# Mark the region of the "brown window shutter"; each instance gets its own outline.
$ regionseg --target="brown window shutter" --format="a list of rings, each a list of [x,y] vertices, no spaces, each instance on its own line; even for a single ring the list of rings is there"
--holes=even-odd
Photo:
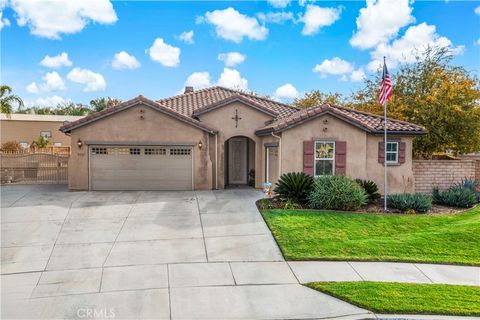
[[[401,164],[405,163],[406,157],[406,143],[404,142],[399,142],[399,163]]]
[[[335,174],[340,175],[346,175],[346,153],[347,145],[346,141],[336,141],[335,144]]]
[[[385,146],[384,142],[379,142],[378,147],[378,163],[382,163],[383,165],[385,158]]]
[[[306,174],[313,176],[314,174],[314,141],[304,141],[303,144],[303,172]]]

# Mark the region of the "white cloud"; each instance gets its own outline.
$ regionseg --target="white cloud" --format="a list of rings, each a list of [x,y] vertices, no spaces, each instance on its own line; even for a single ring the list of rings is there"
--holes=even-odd
[[[298,97],[299,96],[299,92],[298,91],[292,84],[288,83],[276,89],[274,96],[279,99],[293,99]]]
[[[355,82],[359,82],[363,80],[365,77],[365,73],[363,69],[362,68],[358,68],[360,69],[353,70],[350,75],[349,77],[351,81]]]
[[[131,55],[124,51],[115,54],[112,63],[112,67],[115,69],[136,69],[140,67],[141,65],[139,61],[132,55]]]
[[[150,48],[146,50],[152,60],[158,62],[166,67],[175,67],[179,65],[180,61],[180,48],[172,46],[164,42],[163,38],[156,38],[153,44]]]
[[[42,78],[43,82],[39,85],[35,82],[30,83],[26,88],[28,92],[36,94],[42,92],[62,91],[67,89],[63,80],[60,75],[56,72],[47,72]]]
[[[40,65],[51,68],[59,68],[65,66],[72,66],[72,62],[69,60],[68,55],[66,52],[62,52],[61,54],[51,57],[48,55],[45,56],[40,63]]]
[[[314,67],[313,72],[319,73],[323,79],[328,75],[342,75],[346,74],[351,73],[354,69],[353,65],[349,62],[342,59],[338,57],[334,57],[332,60],[326,59],[320,64],[318,64]]]
[[[480,6],[479,6],[475,8],[474,12],[478,15],[480,15]]]
[[[10,26],[10,22],[9,19],[5,18],[3,18],[3,12],[0,7],[0,30],[4,28],[2,27],[9,26]]]
[[[178,36],[179,39],[188,44],[193,44],[194,42],[193,35],[194,37],[194,31],[192,30],[190,31],[186,31],[182,33]]]
[[[60,34],[71,34],[79,32],[90,22],[105,24],[114,24],[117,20],[117,16],[110,1],[106,0],[94,0],[74,1],[52,0],[37,1],[25,0],[10,0],[10,7],[16,12],[18,26],[28,26],[32,34],[38,36],[53,39],[60,39]]]
[[[415,61],[415,56],[418,52],[422,52],[429,46],[450,47],[453,54],[458,54],[462,52],[464,47],[462,46],[458,46],[454,47],[452,43],[448,38],[441,36],[436,33],[436,27],[422,22],[421,24],[409,27],[401,38],[395,40],[390,44],[380,44],[375,50],[370,53],[372,60],[368,65],[368,70],[373,72],[379,69],[383,62],[383,57],[385,56],[389,68],[394,68],[400,63],[411,63]]]
[[[283,8],[287,7],[290,4],[291,0],[267,0],[269,4],[276,8]]]
[[[480,37],[476,42],[477,45],[480,45]]]
[[[101,91],[105,90],[106,86],[105,80],[101,74],[92,71],[87,69],[75,68],[68,73],[67,77],[70,81],[81,84],[85,85],[84,91],[87,92]]]
[[[246,58],[246,56],[238,52],[229,52],[227,53],[220,53],[218,56],[218,60],[223,61],[226,67],[234,67],[244,62]]]
[[[210,74],[207,72],[194,72],[188,77],[185,83],[185,86],[191,86],[195,88],[193,89],[201,89],[207,87],[211,85],[210,80]]]
[[[259,25],[257,19],[240,13],[231,7],[223,10],[216,10],[211,12],[207,12],[202,20],[203,20],[215,26],[215,31],[218,36],[224,39],[239,43],[246,37],[252,40],[265,40],[268,34],[268,29],[264,26]]]
[[[302,31],[302,35],[313,35],[317,33],[322,27],[329,26],[339,19],[341,11],[341,8],[325,8],[314,5],[308,5],[306,9],[305,14],[298,20],[305,24]]]
[[[56,95],[47,97],[41,98],[39,98],[29,103],[26,104],[30,106],[49,107],[55,107],[59,105],[60,104],[66,103],[72,101],[69,99],[65,99],[59,96]]]
[[[221,74],[219,79],[217,83],[220,86],[222,86],[239,90],[247,90],[248,86],[248,82],[247,79],[241,77],[241,76],[240,72],[234,69],[224,68],[223,73]]]
[[[373,48],[379,44],[387,42],[396,37],[401,28],[415,21],[412,15],[412,9],[409,5],[409,0],[367,0],[367,7],[361,9],[359,15],[356,20],[357,27],[357,31],[350,40],[350,44],[355,47],[362,49]]]
[[[37,84],[35,83],[37,82],[33,82],[26,87],[26,91],[30,93],[36,94],[40,92],[40,90]]]
[[[287,21],[294,21],[294,17],[292,12],[273,12],[263,13],[261,12],[257,14],[258,19],[264,23],[271,23],[282,24]]]

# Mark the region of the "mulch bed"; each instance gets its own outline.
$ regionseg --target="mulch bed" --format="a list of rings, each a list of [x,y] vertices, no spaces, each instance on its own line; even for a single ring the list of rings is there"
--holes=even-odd
[[[396,209],[391,209],[385,213],[383,206],[383,200],[379,200],[379,201],[375,203],[369,204],[360,208],[354,212],[362,213],[391,214],[406,214]],[[307,204],[295,204],[299,207],[292,208],[286,207],[286,203],[277,197],[274,197],[270,199],[261,199],[257,201],[257,206],[259,210],[265,209],[262,207],[263,201],[267,200],[269,201],[269,205],[268,209],[310,209]],[[463,208],[445,206],[443,205],[433,204],[431,208],[428,213],[416,213],[423,215],[452,214],[468,210]]]

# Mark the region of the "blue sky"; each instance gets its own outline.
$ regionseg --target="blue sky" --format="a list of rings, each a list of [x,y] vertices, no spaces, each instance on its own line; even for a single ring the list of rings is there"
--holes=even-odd
[[[478,74],[480,69],[480,1],[410,1],[406,0],[332,1],[246,1],[222,2],[115,1],[111,3],[106,0],[75,2],[13,0],[0,2],[3,10],[1,19],[1,82],[10,85],[29,104],[49,105],[64,100],[85,103],[96,97],[111,96],[126,100],[141,94],[149,98],[157,99],[179,93],[187,83],[197,88],[217,84],[255,91],[288,102],[293,98],[313,89],[349,93],[357,88],[363,75],[368,76],[378,64],[377,59],[386,54],[389,67],[393,72],[398,63],[411,61],[411,50],[427,43],[449,45],[456,54],[454,62]],[[223,52],[224,60],[218,59]]]

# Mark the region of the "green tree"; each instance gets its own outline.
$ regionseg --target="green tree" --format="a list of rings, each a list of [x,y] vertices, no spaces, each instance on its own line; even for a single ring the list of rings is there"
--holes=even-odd
[[[60,104],[52,111],[57,115],[65,115],[80,116],[84,116],[92,113],[92,111],[88,106],[80,104],[76,104],[72,102],[67,102],[65,103]]]
[[[314,90],[306,93],[303,97],[294,99],[293,104],[296,107],[304,109],[325,104],[329,104],[339,106],[343,106],[347,103],[346,99],[342,94],[337,92],[333,93],[325,93],[318,90]]]
[[[112,107],[118,104],[122,103],[122,100],[115,98],[109,97],[105,98],[104,97],[100,98],[97,98],[90,101],[90,107],[96,112],[101,111],[104,109]]]
[[[53,109],[49,107],[31,106],[33,107],[26,108],[22,108],[17,110],[16,113],[23,114],[29,114],[48,115],[53,115],[54,113]]]
[[[394,89],[391,99],[388,104],[388,116],[394,118],[407,121],[424,126],[428,133],[424,136],[414,140],[414,156],[427,158],[436,153],[441,153],[450,150],[455,154],[472,152],[480,150],[480,84],[477,77],[462,67],[452,65],[452,53],[448,48],[438,47],[428,47],[425,51],[417,52],[415,62],[410,64],[402,64],[392,78]],[[366,80],[362,89],[352,95],[353,104],[354,108],[364,111],[377,114],[383,114],[383,108],[377,101],[380,79],[380,73],[373,78]]]
[[[24,106],[23,100],[17,95],[13,94],[12,93],[12,89],[10,86],[4,85],[0,85],[0,112],[3,113],[9,114],[13,113],[14,106],[16,105],[20,108]]]

